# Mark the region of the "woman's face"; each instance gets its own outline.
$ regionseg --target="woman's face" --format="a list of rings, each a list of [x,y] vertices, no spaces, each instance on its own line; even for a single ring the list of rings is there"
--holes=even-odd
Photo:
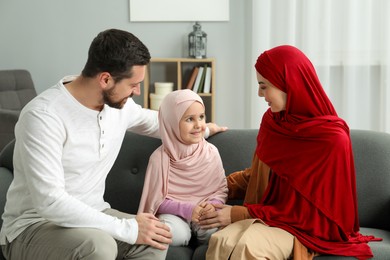
[[[266,102],[268,102],[268,106],[269,105],[272,112],[279,112],[285,110],[286,110],[287,94],[276,87],[261,75],[257,72],[257,78],[259,86],[258,93],[259,97],[264,97]]]

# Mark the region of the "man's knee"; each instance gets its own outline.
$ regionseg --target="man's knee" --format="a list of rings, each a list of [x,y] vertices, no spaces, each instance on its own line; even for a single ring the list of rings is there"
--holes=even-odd
[[[118,252],[117,244],[114,238],[107,234],[101,232],[101,234],[97,236],[92,236],[84,241],[77,250],[78,250],[82,260],[108,260],[110,259],[115,260]]]

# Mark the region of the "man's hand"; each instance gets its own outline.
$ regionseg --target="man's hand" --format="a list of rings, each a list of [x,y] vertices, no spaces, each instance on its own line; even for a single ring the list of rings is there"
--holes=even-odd
[[[200,216],[199,220],[199,224],[202,229],[209,229],[223,227],[227,226],[227,225],[231,224],[231,210],[232,206],[228,205],[216,204],[214,204],[214,209],[215,207],[216,211],[210,212],[206,212]]]
[[[207,127],[209,128],[209,136],[211,136],[220,132],[223,132],[227,130],[229,128],[222,126],[218,126],[217,124],[213,123],[207,123]]]
[[[142,244],[149,245],[158,249],[163,250],[167,250],[168,246],[172,241],[172,235],[168,226],[163,223],[159,221],[159,219],[152,214],[148,213],[142,213],[135,216],[138,223],[138,236],[135,244]]]

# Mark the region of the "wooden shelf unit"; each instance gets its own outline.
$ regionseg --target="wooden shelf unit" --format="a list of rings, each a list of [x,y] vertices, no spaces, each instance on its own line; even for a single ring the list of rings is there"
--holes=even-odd
[[[174,82],[174,90],[186,88],[187,83],[195,66],[203,66],[206,64],[211,67],[211,82],[210,93],[198,93],[203,99],[206,109],[206,114],[207,122],[215,122],[215,59],[213,58],[200,59],[186,58],[152,58],[147,68],[145,78],[143,84],[143,93],[137,103],[142,103],[141,105],[146,108],[150,108],[150,93],[154,93],[154,82]]]

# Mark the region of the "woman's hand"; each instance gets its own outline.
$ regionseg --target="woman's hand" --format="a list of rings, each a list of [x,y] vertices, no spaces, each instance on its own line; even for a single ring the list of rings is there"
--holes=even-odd
[[[216,211],[210,212],[205,212],[200,216],[199,220],[199,224],[202,229],[221,228],[222,228],[230,224],[231,224],[231,210],[232,206],[228,205],[216,204],[214,204],[214,209],[215,207]]]

